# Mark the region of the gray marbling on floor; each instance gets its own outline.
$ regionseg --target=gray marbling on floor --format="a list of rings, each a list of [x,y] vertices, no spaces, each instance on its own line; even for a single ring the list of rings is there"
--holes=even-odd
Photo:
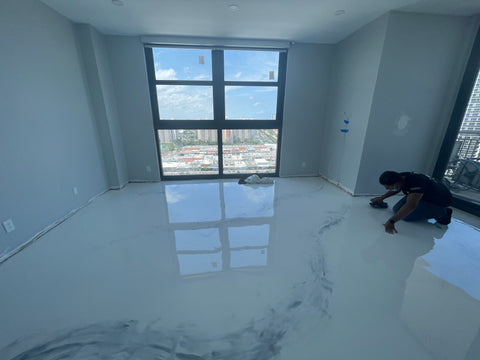
[[[371,209],[366,197],[352,197],[318,178],[276,179],[274,185],[239,185],[233,181],[191,181],[148,184],[130,184],[121,190],[108,192],[0,266],[0,359],[226,359],[231,360],[300,359],[479,360],[480,356],[480,236],[477,218],[455,210],[452,224],[442,227],[426,222],[397,224],[398,234],[390,235],[383,231],[382,223],[390,216],[391,209]]]

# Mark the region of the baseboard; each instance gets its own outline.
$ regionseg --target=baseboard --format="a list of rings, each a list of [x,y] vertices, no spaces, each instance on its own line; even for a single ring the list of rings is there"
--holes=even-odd
[[[67,220],[80,210],[87,206],[99,197],[111,190],[120,190],[130,183],[155,183],[160,181],[140,180],[132,180],[124,183],[124,184],[117,186],[113,186],[96,195],[89,199],[86,203],[79,207],[72,210],[64,216],[51,224],[45,227],[44,229],[37,233],[24,243],[7,254],[3,255],[0,259],[0,265],[10,258],[30,245],[48,232],[62,223]]]
[[[128,183],[157,183],[162,182],[161,180],[129,180]]]
[[[0,265],[2,264],[16,254],[32,244],[48,232],[56,227],[70,218],[76,213],[87,206],[99,197],[107,192],[113,188],[109,188],[98,194],[89,199],[86,203],[79,207],[74,209],[69,212],[64,216],[51,224],[47,226],[42,230],[33,236],[23,244],[19,246],[7,254],[3,255],[0,259]]]
[[[357,196],[355,195],[354,195],[353,191],[347,188],[340,183],[332,180],[324,175],[320,173],[317,175],[326,181],[352,196]]]
[[[278,176],[281,178],[288,178],[305,177],[317,177],[320,175],[316,174],[282,174]]]

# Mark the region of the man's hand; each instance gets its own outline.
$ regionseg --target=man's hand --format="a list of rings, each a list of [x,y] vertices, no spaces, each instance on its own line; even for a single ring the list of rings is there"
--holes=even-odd
[[[381,197],[377,197],[370,199],[370,202],[375,203],[381,203],[383,202],[383,198]]]
[[[382,225],[385,227],[385,231],[390,234],[393,234],[398,233],[396,229],[395,228],[394,224],[387,220],[387,222]]]

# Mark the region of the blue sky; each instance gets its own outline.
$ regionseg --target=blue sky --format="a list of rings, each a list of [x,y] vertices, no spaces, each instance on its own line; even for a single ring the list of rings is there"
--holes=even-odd
[[[211,86],[197,86],[163,85],[157,87],[157,92],[160,110],[161,119],[213,119],[213,103],[212,90]],[[157,80],[212,80],[212,69],[211,50],[202,49],[153,48],[156,76]],[[226,116],[230,119],[271,119],[275,119],[277,91],[276,87],[227,87],[225,96]],[[225,80],[230,81],[276,81],[278,74],[278,52],[230,50],[224,50]]]

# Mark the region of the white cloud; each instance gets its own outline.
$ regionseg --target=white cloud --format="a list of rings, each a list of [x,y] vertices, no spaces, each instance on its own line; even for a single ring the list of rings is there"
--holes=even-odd
[[[210,80],[210,78],[208,74],[202,74],[195,76],[193,80]]]
[[[261,104],[258,102],[256,102],[252,105],[255,107],[259,106]]]
[[[238,79],[239,78],[242,76],[242,72],[239,72],[234,75],[234,77]]]
[[[182,119],[213,118],[213,110],[212,106],[213,102],[212,97],[212,91],[211,87],[174,86],[158,86],[158,98],[159,110],[162,118],[167,119],[173,118]]]
[[[187,197],[186,196],[174,190],[171,190],[167,188],[166,191],[166,198],[168,203],[173,204],[183,200]]]
[[[157,69],[155,73],[156,73],[156,79],[161,80],[177,80],[177,76],[175,70],[173,69]]]

